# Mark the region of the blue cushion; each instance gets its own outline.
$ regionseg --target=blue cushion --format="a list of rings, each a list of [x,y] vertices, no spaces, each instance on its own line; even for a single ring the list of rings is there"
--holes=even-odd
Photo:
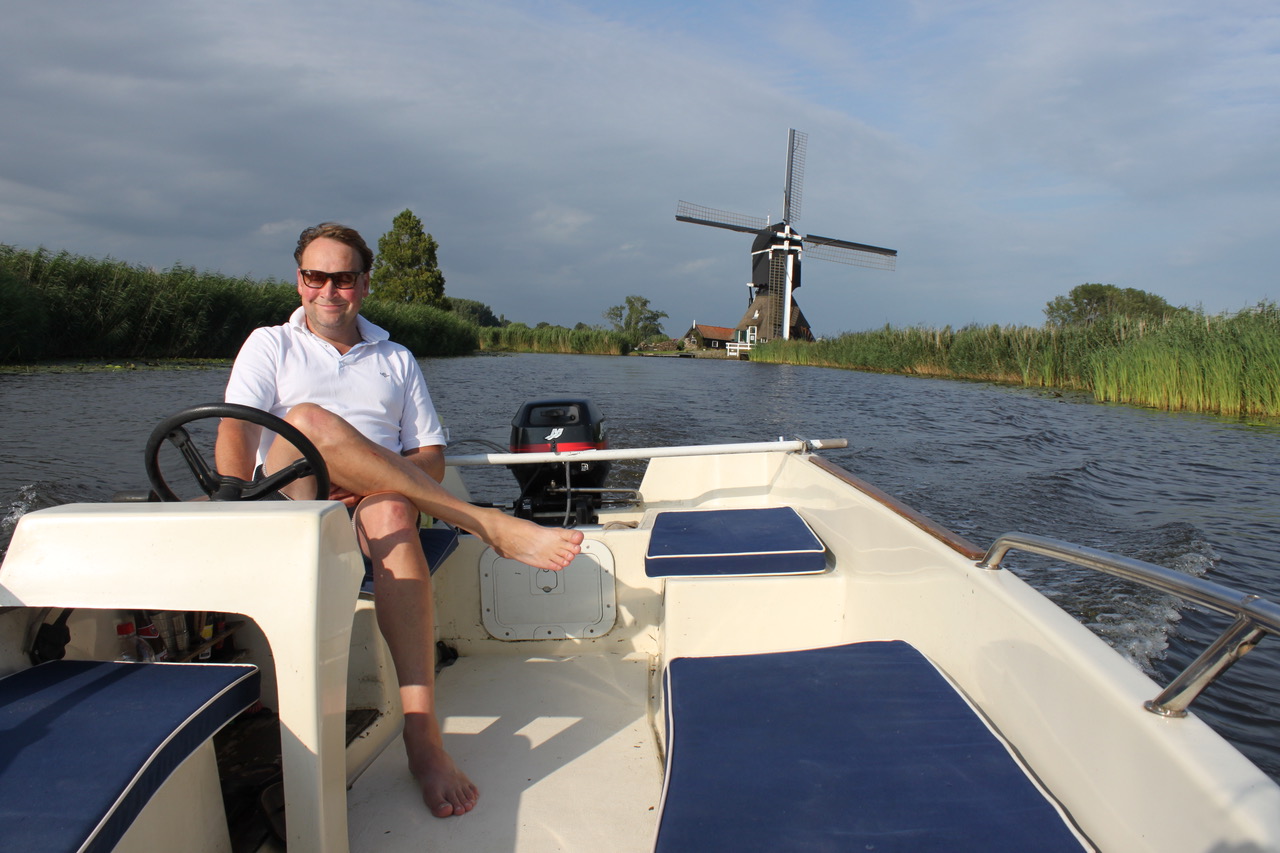
[[[786,653],[672,660],[667,671],[668,732],[667,781],[656,847],[658,851],[719,850],[750,851],[849,850],[904,851],[1079,850],[1083,847],[1053,803],[1031,782],[1003,744],[929,661],[905,642],[866,643]]]
[[[175,768],[219,729],[259,698],[257,667],[243,665],[53,661],[0,678],[0,851],[110,851],[146,803]]]
[[[822,572],[825,568],[825,550],[823,544],[793,508],[789,507],[660,512],[655,518],[645,562],[647,576],[653,577],[717,575],[722,576],[797,574]]]

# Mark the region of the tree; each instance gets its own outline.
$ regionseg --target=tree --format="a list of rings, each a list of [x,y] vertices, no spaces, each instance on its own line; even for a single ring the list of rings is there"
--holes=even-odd
[[[393,228],[379,239],[377,256],[372,271],[370,299],[390,302],[424,304],[448,310],[448,304],[444,295],[444,277],[437,265],[438,244],[430,234],[424,232],[422,221],[407,208],[393,219]]]
[[[500,327],[506,324],[499,317],[495,316],[490,306],[475,300],[452,297],[445,297],[446,301],[450,309],[457,315],[480,327]]]
[[[625,305],[614,306],[603,312],[603,317],[611,323],[616,331],[625,333],[640,341],[655,337],[665,337],[660,320],[669,317],[666,313],[650,309],[648,299],[637,295],[626,296]]]
[[[1163,297],[1133,288],[1120,288],[1111,284],[1086,283],[1073,288],[1067,296],[1059,296],[1046,304],[1045,315],[1049,324],[1061,327],[1087,325],[1111,315],[1121,315],[1134,319],[1160,320],[1173,313],[1185,310],[1169,305]]]

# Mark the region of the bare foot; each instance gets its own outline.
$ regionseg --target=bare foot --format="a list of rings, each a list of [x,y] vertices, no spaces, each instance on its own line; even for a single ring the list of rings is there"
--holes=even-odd
[[[478,789],[462,771],[457,768],[447,753],[440,752],[438,761],[431,762],[433,769],[411,770],[421,789],[423,802],[435,817],[441,818],[462,815],[474,808],[478,799]]]
[[[442,746],[431,744],[415,744],[410,725],[405,728],[405,746],[409,756],[409,769],[420,787],[424,803],[434,816],[441,818],[465,814],[476,806],[479,794],[477,786],[458,768]]]
[[[579,554],[584,536],[582,531],[547,527],[498,512],[492,519],[492,524],[482,537],[502,557],[517,560],[535,568],[551,570],[562,570]]]

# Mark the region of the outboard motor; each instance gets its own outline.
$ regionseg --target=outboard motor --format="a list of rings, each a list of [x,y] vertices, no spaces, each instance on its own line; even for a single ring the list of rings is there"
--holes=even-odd
[[[567,461],[508,466],[521,486],[520,496],[515,503],[515,515],[548,525],[592,524],[597,522],[597,511],[611,463],[607,461],[565,460]],[[603,416],[591,400],[555,398],[528,402],[522,405],[512,422],[510,449],[513,453],[546,452],[563,452],[606,448],[608,444]]]

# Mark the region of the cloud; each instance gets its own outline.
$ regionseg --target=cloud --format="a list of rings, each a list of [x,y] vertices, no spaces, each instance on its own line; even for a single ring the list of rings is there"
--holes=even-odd
[[[544,240],[565,243],[578,242],[586,226],[593,222],[596,217],[584,211],[557,205],[549,205],[533,212],[529,219],[533,234]]]
[[[375,0],[356,9],[330,1],[192,5],[145,0],[130,4],[10,4],[0,42],[0,107],[9,118],[0,142],[0,241],[166,266],[177,261],[227,272],[289,278],[293,240],[304,225],[333,218],[360,228],[372,243],[405,207],[419,215],[438,241],[449,294],[482,300],[512,320],[595,323],[604,309],[638,293],[682,327],[692,319],[729,324],[742,312],[748,238],[674,221],[677,199],[776,219],[780,212],[787,127],[809,132],[803,229],[899,249],[898,271],[885,273],[811,261],[798,299],[820,333],[894,324],[1040,323],[1045,302],[1087,280],[1136,287],[1211,310],[1234,310],[1275,295],[1273,218],[1280,175],[1274,155],[1280,106],[1280,17],[1264,3],[1127,0],[1066,4],[1005,1],[880,3],[797,2],[782,19],[766,3],[618,4],[596,0],[430,2]]]

